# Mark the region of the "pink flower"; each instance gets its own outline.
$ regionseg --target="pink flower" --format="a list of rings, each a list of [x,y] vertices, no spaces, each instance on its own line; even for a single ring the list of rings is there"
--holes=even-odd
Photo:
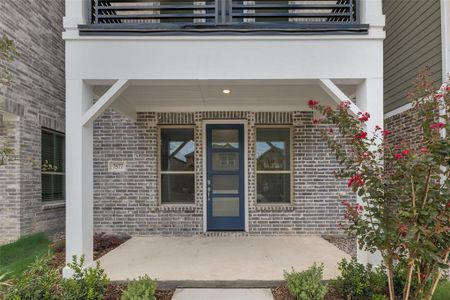
[[[369,157],[369,153],[368,152],[364,152],[362,156],[365,158]]]
[[[387,136],[391,134],[392,133],[388,130],[383,130],[382,132],[384,136]]]
[[[358,140],[359,139],[365,139],[367,136],[368,135],[367,132],[361,131],[363,132],[359,132],[361,133],[355,135],[354,138],[354,139]]]
[[[364,207],[360,204],[358,202],[355,206],[356,211],[359,213],[363,212],[364,211]]]
[[[333,111],[333,110],[330,106],[326,106],[328,107],[325,107],[324,112],[329,113]]]
[[[433,96],[435,100],[439,100],[439,99],[443,98],[443,94],[442,93],[438,93]]]
[[[363,122],[367,122],[369,120],[370,116],[371,115],[367,112],[362,114],[361,115],[358,119],[359,121]]]
[[[350,203],[346,200],[342,200],[341,203],[343,205],[348,206],[349,204]]]
[[[428,148],[424,147],[423,146],[420,150],[421,153],[427,153],[428,152]]]
[[[348,183],[348,187],[353,187],[351,186],[355,185],[359,187],[364,185],[365,184],[365,180],[363,179],[359,173],[358,173],[349,179]]]
[[[346,101],[341,101],[339,105],[339,108],[344,109],[349,108],[352,102],[349,100],[344,100]]]
[[[445,127],[445,124],[443,122],[440,122],[433,124],[429,127],[432,129],[437,129]]]
[[[403,150],[402,153],[403,156],[406,156],[410,154],[410,150]]]
[[[397,160],[399,160],[403,158],[402,154],[398,153],[396,153],[395,155],[394,153],[394,158]]]
[[[321,122],[321,120],[319,119],[313,119],[313,124],[320,124]]]
[[[312,99],[307,102],[309,107],[311,108],[315,108],[319,103],[318,101]]]

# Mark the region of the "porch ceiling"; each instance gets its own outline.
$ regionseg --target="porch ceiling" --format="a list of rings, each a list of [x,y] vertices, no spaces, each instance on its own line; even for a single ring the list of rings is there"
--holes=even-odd
[[[120,101],[125,101],[137,111],[189,111],[212,110],[276,110],[281,111],[306,109],[308,100],[313,98],[331,105],[336,104],[315,81],[303,81],[299,82],[266,80],[262,81],[235,81],[205,80],[183,81],[172,80],[174,81],[132,81],[130,85],[120,96]],[[110,83],[98,82],[90,82],[94,87],[94,93],[100,97],[110,87]],[[338,85],[349,97],[355,93],[355,86],[350,83]],[[223,94],[224,89],[231,90],[230,94]]]

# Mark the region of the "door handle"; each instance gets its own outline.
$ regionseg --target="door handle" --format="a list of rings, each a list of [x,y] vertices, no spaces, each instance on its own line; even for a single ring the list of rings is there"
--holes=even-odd
[[[211,181],[209,178],[207,181],[207,201],[211,201]]]

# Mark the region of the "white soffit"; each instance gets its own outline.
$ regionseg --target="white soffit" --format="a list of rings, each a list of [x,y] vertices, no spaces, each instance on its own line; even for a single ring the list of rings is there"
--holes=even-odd
[[[253,82],[245,81],[211,81],[207,82],[201,81],[144,82],[140,81],[129,86],[120,97],[136,107],[138,111],[159,111],[219,109],[246,109],[265,110],[269,109],[282,110],[303,109],[307,108],[307,101],[312,98],[334,107],[335,103],[319,86],[312,81],[302,82],[282,82],[277,84],[271,81],[264,82],[258,81]],[[101,85],[94,87],[94,92],[98,95],[102,95],[109,87]],[[349,93],[355,90],[353,85],[339,85],[342,89]],[[228,88],[232,93],[225,95],[222,91]]]

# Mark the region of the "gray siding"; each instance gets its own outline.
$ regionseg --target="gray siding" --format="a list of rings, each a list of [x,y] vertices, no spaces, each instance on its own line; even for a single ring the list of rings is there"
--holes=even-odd
[[[441,35],[441,21],[440,0],[383,0],[383,10],[386,17],[386,38],[384,44],[384,108],[386,113],[408,103],[406,96],[411,89],[419,71],[425,67],[429,67],[432,75],[431,79],[438,86],[442,79],[442,58]]]

